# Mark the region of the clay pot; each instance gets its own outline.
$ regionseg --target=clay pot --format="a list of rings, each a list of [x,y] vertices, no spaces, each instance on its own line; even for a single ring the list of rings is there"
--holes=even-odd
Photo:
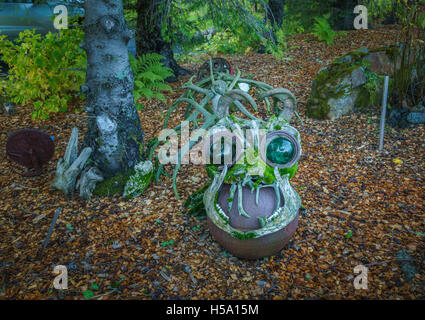
[[[212,235],[227,251],[240,258],[255,259],[278,254],[289,241],[295,232],[298,224],[298,213],[293,221],[279,231],[258,238],[242,240],[232,237],[231,235],[217,227],[208,217],[207,224]],[[250,216],[250,218],[240,215],[237,209],[238,197],[237,191],[235,193],[231,212],[228,214],[231,226],[241,231],[255,230],[261,228],[257,217],[267,217],[271,215],[275,209],[276,197],[275,192],[273,188],[264,188],[260,190],[258,205],[255,202],[255,191],[251,193],[249,187],[243,187],[243,205],[244,209]],[[217,201],[222,208],[227,214],[230,185],[223,184],[219,192]],[[283,196],[281,193],[281,207],[284,203]]]

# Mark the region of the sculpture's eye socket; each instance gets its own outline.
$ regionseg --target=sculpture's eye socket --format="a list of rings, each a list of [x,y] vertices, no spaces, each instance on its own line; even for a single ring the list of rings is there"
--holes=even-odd
[[[268,144],[266,151],[266,156],[269,161],[280,165],[284,165],[288,163],[293,159],[295,152],[295,147],[293,142],[284,137],[279,136],[271,140]]]
[[[265,140],[262,144],[262,152],[267,163],[269,165],[273,167],[285,168],[293,166],[299,158],[301,152],[301,148],[297,139],[290,134],[284,131],[274,131],[267,134]]]

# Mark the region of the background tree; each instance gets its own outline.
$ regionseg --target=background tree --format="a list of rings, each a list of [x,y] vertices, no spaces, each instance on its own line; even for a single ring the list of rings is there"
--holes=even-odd
[[[137,55],[140,55],[154,52],[164,56],[163,65],[173,69],[174,77],[170,77],[166,80],[170,82],[177,81],[178,76],[191,73],[191,72],[180,67],[174,58],[173,52],[171,48],[171,43],[163,39],[162,30],[165,22],[167,22],[169,26],[172,18],[168,16],[169,10],[172,0],[138,0],[137,7],[137,18],[136,39]],[[164,20],[168,18],[168,22]]]
[[[102,173],[106,177],[110,177],[119,172],[124,172],[133,167],[139,161],[143,136],[140,120],[136,110],[133,94],[134,77],[130,67],[127,46],[131,34],[124,19],[122,1],[96,0],[86,0],[84,5],[85,11],[85,38],[82,46],[87,54],[87,65],[86,84],[83,88],[86,94],[86,109],[88,116],[88,130],[83,144],[92,148],[93,152],[91,158],[94,164]]]
[[[284,16],[285,12],[285,0],[269,0],[268,2],[268,6],[266,10],[266,17],[268,21],[270,21],[274,28],[276,28],[280,29],[282,26]]]
[[[359,0],[333,0],[330,4],[331,8],[330,9],[331,17],[330,17],[332,29],[335,30],[354,30],[354,18],[355,20],[354,8],[359,4]]]

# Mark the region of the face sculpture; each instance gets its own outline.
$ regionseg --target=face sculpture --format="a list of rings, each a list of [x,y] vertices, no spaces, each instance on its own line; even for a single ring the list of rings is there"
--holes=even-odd
[[[188,90],[171,106],[164,120],[164,128],[167,128],[168,121],[175,110],[181,105],[187,104],[184,119],[196,129],[207,132],[201,140],[203,158],[213,160],[207,167],[207,171],[213,180],[211,184],[203,187],[189,197],[184,206],[189,209],[189,214],[200,216],[206,212],[209,229],[216,240],[228,251],[237,256],[244,258],[257,258],[277,254],[288,241],[297,227],[297,218],[301,200],[289,182],[297,170],[296,165],[301,153],[299,132],[288,123],[296,112],[296,98],[289,90],[282,88],[275,88],[265,83],[242,77],[240,70],[236,67],[236,75],[226,72],[214,71],[214,62],[212,58],[209,62],[210,76],[195,83],[191,80],[182,87]],[[198,136],[188,141],[175,154],[176,163],[172,177],[174,192],[178,198],[176,179],[181,161],[197,143]],[[266,122],[258,117],[260,103],[265,107],[267,117],[274,113]],[[155,174],[157,182],[164,169],[164,164],[160,163]],[[163,142],[166,147],[165,139],[159,139],[153,144],[152,151]],[[170,131],[181,133],[183,125],[179,125]],[[229,139],[220,138],[220,132]],[[151,160],[153,152],[148,152]]]
[[[214,237],[225,249],[233,254],[242,258],[258,258],[278,253],[288,241],[295,231],[301,200],[298,194],[291,186],[289,181],[297,171],[297,162],[301,154],[300,136],[297,130],[289,125],[284,118],[272,117],[269,121],[240,119],[232,116],[222,118],[209,132],[211,144],[212,164],[207,167],[208,174],[213,178],[213,182],[205,193],[203,199],[207,214],[207,220],[210,231]],[[232,137],[222,138],[224,132],[232,132]]]

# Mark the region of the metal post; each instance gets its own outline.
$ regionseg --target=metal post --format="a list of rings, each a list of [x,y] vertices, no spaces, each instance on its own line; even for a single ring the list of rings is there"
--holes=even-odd
[[[382,109],[380,127],[380,134],[379,147],[379,151],[383,151],[384,134],[385,122],[386,114],[387,100],[388,90],[389,76],[386,76],[385,79],[383,96],[382,105]]]

